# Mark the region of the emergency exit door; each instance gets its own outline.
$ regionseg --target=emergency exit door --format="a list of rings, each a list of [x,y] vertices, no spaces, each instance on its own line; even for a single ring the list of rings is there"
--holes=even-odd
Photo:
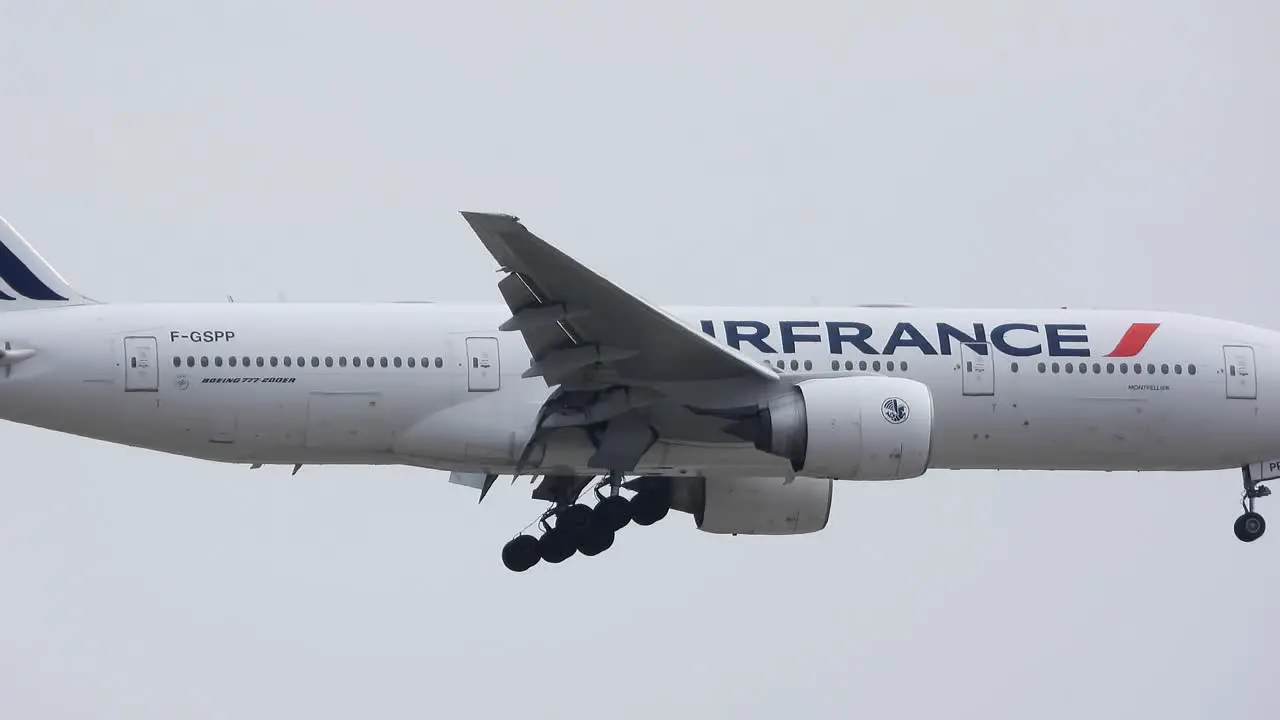
[[[466,339],[468,390],[474,392],[496,391],[500,389],[499,343],[495,337],[470,337]]]
[[[991,360],[989,346],[985,343],[966,343],[961,346],[961,365],[963,394],[967,396],[989,396],[994,395],[995,387],[994,366]]]
[[[1254,350],[1249,346],[1224,346],[1224,353],[1226,377],[1226,393],[1228,398],[1235,399],[1257,399],[1257,383]]]
[[[131,392],[153,392],[158,390],[159,382],[159,372],[157,356],[157,340],[153,337],[125,337],[124,342],[126,370],[125,390]]]

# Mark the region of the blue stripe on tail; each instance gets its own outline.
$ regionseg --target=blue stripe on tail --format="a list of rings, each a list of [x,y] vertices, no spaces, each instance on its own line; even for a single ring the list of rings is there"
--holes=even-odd
[[[67,299],[56,292],[41,280],[4,244],[0,242],[0,278],[19,294],[33,300],[54,301],[66,301]],[[5,299],[12,300],[15,299],[1,292]]]

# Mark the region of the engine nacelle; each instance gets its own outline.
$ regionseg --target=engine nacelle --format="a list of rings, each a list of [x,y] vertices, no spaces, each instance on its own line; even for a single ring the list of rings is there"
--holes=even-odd
[[[781,478],[746,477],[742,478],[709,478],[701,480],[692,509],[698,529],[706,532],[720,534],[775,535],[802,534],[816,532],[825,528],[829,520],[834,482],[829,479],[798,477],[789,482]]]
[[[931,451],[933,416],[932,396],[927,386],[911,379],[879,376],[856,376],[805,380],[769,402],[752,417],[734,424],[729,431],[753,442],[758,449],[790,460],[793,470],[806,476],[852,480],[893,480],[921,476],[927,469]]]

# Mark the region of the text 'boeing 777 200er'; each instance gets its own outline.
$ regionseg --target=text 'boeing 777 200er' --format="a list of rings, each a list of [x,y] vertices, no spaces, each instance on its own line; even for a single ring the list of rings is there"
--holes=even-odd
[[[0,226],[0,411],[4,419],[67,433],[208,460],[252,465],[401,464],[451,471],[450,480],[486,494],[500,475],[539,478],[532,497],[550,503],[537,537],[522,533],[503,547],[503,562],[514,571],[605,551],[626,524],[652,525],[674,509],[693,514],[697,528],[711,533],[792,534],[820,531],[827,525],[835,481],[883,481],[916,478],[930,469],[1199,470],[1242,468],[1245,512],[1234,526],[1240,540],[1255,541],[1266,527],[1253,502],[1270,493],[1261,482],[1280,477],[1280,332],[1182,313],[1139,311],[925,309],[905,307],[655,307],[574,261],[506,215],[462,213],[505,275],[498,283],[503,305],[481,306],[419,303],[308,304],[111,304],[78,295],[6,222]]]

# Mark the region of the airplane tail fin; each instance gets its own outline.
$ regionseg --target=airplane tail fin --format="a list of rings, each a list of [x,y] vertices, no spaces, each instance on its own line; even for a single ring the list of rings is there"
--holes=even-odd
[[[0,311],[18,310],[88,304],[96,302],[77,293],[13,228],[8,222],[0,217]]]

